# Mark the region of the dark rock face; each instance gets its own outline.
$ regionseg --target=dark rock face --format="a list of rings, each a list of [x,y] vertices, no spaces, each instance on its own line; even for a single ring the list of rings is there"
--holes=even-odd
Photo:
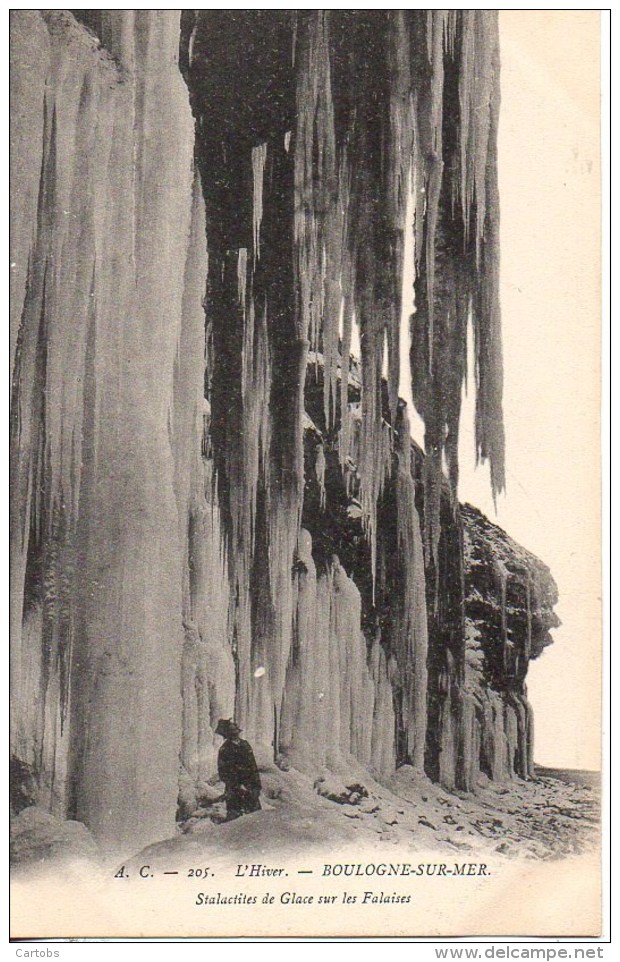
[[[472,506],[467,504],[462,507],[465,536],[465,601],[467,622],[479,632],[483,648],[489,653],[486,681],[501,690],[505,681],[520,683],[524,680],[529,660],[537,658],[552,641],[550,630],[559,626],[560,622],[553,610],[558,600],[557,588],[548,567]]]
[[[36,804],[39,794],[38,778],[35,770],[20,759],[13,756],[10,761],[10,772],[9,776],[10,792],[10,805],[11,815],[17,815],[24,809]]]
[[[523,777],[533,776],[533,715],[527,697],[526,677],[530,660],[537,658],[552,641],[549,631],[560,624],[553,610],[557,600],[557,588],[548,567],[518,544],[474,507],[465,504],[462,511],[464,529],[466,670],[465,685],[472,702],[473,737],[479,746],[478,763],[481,771],[495,780],[515,773]]]

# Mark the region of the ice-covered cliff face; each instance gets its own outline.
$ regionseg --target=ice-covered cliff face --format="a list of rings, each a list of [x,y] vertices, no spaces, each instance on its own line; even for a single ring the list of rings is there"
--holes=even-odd
[[[41,801],[55,812],[70,812],[105,840],[149,841],[168,833],[175,814],[181,722],[180,671],[182,647],[183,549],[187,536],[187,503],[195,486],[196,426],[202,404],[206,259],[203,204],[198,186],[192,203],[194,128],[185,85],[178,69],[179,15],[173,12],[101,12],[101,46],[68,12],[15,12],[12,22],[12,282],[13,407],[12,412],[12,672],[13,752],[41,775]]]
[[[53,812],[82,819],[105,845],[144,844],[171,833],[179,791],[186,809],[214,772],[217,718],[236,714],[263,765],[293,766],[310,773],[362,764],[381,777],[403,761],[448,785],[474,789],[479,771],[496,779],[530,771],[531,721],[523,684],[528,660],[539,651],[553,597],[552,583],[493,527],[462,513],[456,498],[458,417],[469,315],[475,332],[478,455],[491,458],[494,488],[502,487],[501,370],[497,292],[497,192],[495,158],[498,98],[497,36],[494,12],[208,11],[75,11],[18,11],[12,21],[12,600],[12,752],[31,797]],[[410,443],[406,409],[398,400],[400,296],[406,208],[410,190],[415,198],[417,312],[411,322],[414,399],[426,423],[426,457]],[[361,360],[349,359],[354,314],[361,331]]]

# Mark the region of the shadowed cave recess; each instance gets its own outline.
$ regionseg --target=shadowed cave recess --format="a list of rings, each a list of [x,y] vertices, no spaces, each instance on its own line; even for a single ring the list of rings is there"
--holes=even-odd
[[[458,432],[469,323],[474,336],[477,459],[490,462],[493,493],[504,489],[496,144],[499,109],[499,55],[496,11],[29,11],[12,12],[11,600],[12,748],[16,812],[32,803],[62,818],[82,820],[102,846],[134,848],[172,835],[180,794],[187,809],[216,772],[217,718],[236,716],[263,767],[295,768],[311,777],[366,768],[379,782],[404,764],[449,788],[475,793],[478,784],[533,776],[533,720],[526,689],[527,666],[551,641],[557,591],[549,570],[473,507],[458,503]],[[408,321],[413,399],[425,426],[424,453],[410,438],[407,405],[398,398],[405,233],[414,225],[416,310]],[[360,358],[351,355],[354,324],[359,331]]]

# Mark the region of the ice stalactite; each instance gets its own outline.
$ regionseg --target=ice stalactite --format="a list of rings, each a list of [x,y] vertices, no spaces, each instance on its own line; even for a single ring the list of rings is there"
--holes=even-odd
[[[329,210],[338,194],[338,178],[328,39],[328,11],[317,11],[312,14],[299,13],[295,34],[295,61],[297,73],[294,186],[295,196],[295,237],[297,280],[300,302],[299,311],[303,328],[308,334],[311,348],[318,351],[320,334],[324,333],[324,354],[327,375],[325,379],[326,421],[330,418],[330,402],[335,384],[335,368],[340,300],[332,296],[331,284],[338,281],[337,265],[327,262],[335,252],[330,248],[338,236],[329,237]],[[324,292],[324,277],[328,281]],[[323,305],[327,311],[323,317]]]
[[[265,165],[267,156],[267,144],[264,143],[252,148],[253,193],[253,245],[254,257],[260,259],[260,235],[263,212],[263,185]]]
[[[24,11],[20,17],[13,17],[11,21],[11,48],[10,53],[11,83],[10,88],[12,125],[11,130],[11,179],[20,176],[20,191],[11,191],[11,274],[10,372],[12,377],[24,301],[34,266],[33,261],[37,230],[37,206],[40,202],[40,178],[44,144],[43,139],[31,136],[34,132],[41,129],[44,121],[45,99],[45,82],[49,68],[50,44],[48,31],[40,16],[34,11]],[[31,163],[24,165],[23,160],[28,155]]]
[[[326,465],[324,449],[324,445],[321,443],[317,445],[315,461],[314,467],[316,480],[320,491],[320,506],[324,509],[326,505],[325,473]]]
[[[205,344],[205,318],[203,305],[207,276],[207,262],[204,205],[199,175],[195,174],[191,224],[184,280],[182,318],[175,361],[173,398],[170,425],[175,468],[175,486],[183,564],[183,608],[184,638],[182,664],[182,735],[180,755],[183,775],[195,789],[212,774],[216,756],[213,731],[219,717],[231,717],[235,706],[235,669],[228,637],[229,593],[225,551],[221,535],[219,510],[214,496],[210,460],[204,457],[203,435],[210,429],[210,408],[204,396]],[[244,277],[240,269],[240,286]]]
[[[317,575],[310,534],[303,528],[299,536],[295,583],[295,617],[293,639],[287,670],[280,735],[280,750],[287,763],[312,775],[326,767],[335,772],[351,770],[351,762],[371,767],[380,775],[392,770],[394,758],[393,747],[394,717],[392,707],[392,691],[385,657],[378,646],[375,658],[367,659],[367,645],[361,629],[361,599],[359,590],[336,556],[332,556]]]
[[[427,611],[429,631],[428,688],[428,718],[426,754],[426,769],[428,773],[448,787],[466,788],[461,779],[461,768],[463,760],[462,743],[466,721],[463,714],[466,642],[463,600],[464,582],[463,532],[459,507],[454,505],[448,491],[444,490],[440,505],[441,532],[438,547],[438,563],[436,569],[431,564],[427,578]],[[436,592],[436,578],[441,588],[438,598]]]
[[[312,552],[312,538],[302,527],[298,539],[295,584],[295,614],[292,643],[287,668],[279,738],[279,749],[290,763],[302,771],[315,772],[326,764],[329,746],[330,716],[334,709],[332,694],[333,679],[329,667],[329,591],[327,579],[318,575]],[[313,738],[307,736],[312,723]]]
[[[501,406],[502,374],[498,273],[499,251],[499,206],[497,186],[497,130],[499,103],[499,57],[496,11],[430,11],[413,13],[418,141],[414,170],[416,185],[416,311],[411,320],[412,389],[416,406],[426,424],[426,516],[427,547],[436,563],[439,534],[439,508],[442,462],[445,456],[454,495],[458,480],[458,432],[462,386],[466,373],[468,318],[472,320],[475,344],[476,422],[476,454],[481,460],[490,459],[493,494],[504,489],[504,443]]]
[[[205,343],[205,322],[203,304],[206,287],[207,265],[204,206],[199,175],[196,171],[194,178],[188,249],[184,272],[181,319],[174,361],[173,393],[170,407],[169,422],[174,464],[174,483],[178,514],[179,536],[183,559],[188,557],[189,526],[188,518],[193,507],[204,501],[204,485],[201,452],[204,428],[205,403],[204,395]],[[191,593],[189,579],[189,570],[187,566],[183,578],[183,607],[185,616],[191,617]]]
[[[331,560],[331,614],[330,633],[335,654],[333,661],[335,675],[338,679],[339,689],[339,747],[343,755],[356,754],[359,738],[363,743],[363,730],[373,712],[364,704],[362,683],[366,666],[366,646],[361,631],[361,602],[359,590],[343,568],[338,557],[334,555]]]
[[[376,532],[377,524],[376,520],[371,522],[369,503],[364,498],[364,490],[362,486],[363,473],[362,460],[364,453],[364,417],[361,404],[356,402],[349,406],[348,419],[348,447],[344,449],[344,437],[340,436],[338,442],[341,460],[344,461],[347,492],[360,500],[362,523],[370,544],[371,558],[371,572],[374,585],[376,578],[376,543],[372,532]],[[378,498],[384,489],[392,470],[393,450],[392,428],[384,419],[379,426],[375,455],[377,462],[374,472],[376,478]]]
[[[343,301],[341,348],[340,385],[339,397],[340,417],[339,442],[338,446],[341,470],[345,471],[346,459],[350,443],[350,428],[349,385],[350,359],[353,319],[351,297],[347,296]],[[352,284],[349,278],[349,282],[345,284],[345,289],[351,290]],[[346,272],[344,277],[350,276]]]
[[[524,647],[524,657],[528,662],[531,657],[532,651],[532,585],[531,578],[528,577],[526,585],[526,639]]]
[[[374,696],[375,700],[373,716],[370,763],[372,769],[380,775],[386,775],[394,770],[396,763],[396,756],[394,735],[395,721],[392,686],[391,684],[389,659],[378,639],[374,639],[370,653],[369,666],[374,685]]]
[[[409,424],[405,405],[401,405],[396,425],[398,466],[395,474],[397,539],[396,546],[398,579],[400,590],[396,597],[392,596],[390,600],[396,611],[395,622],[395,637],[392,641],[402,682],[403,706],[403,724],[406,732],[407,760],[420,774],[424,771],[424,757],[426,741],[427,709],[427,651],[428,645],[426,603],[426,588],[423,547],[420,524],[415,499],[415,486],[412,474],[412,457]]]
[[[180,699],[182,568],[170,419],[190,225],[193,126],[187,93],[177,67],[178,15],[158,12],[103,12],[100,42],[65,12],[15,12],[12,35],[15,60],[30,86],[16,123],[16,275],[20,288],[12,417],[14,612],[15,751],[36,770],[51,808],[83,820],[105,845],[150,842],[168,832],[176,809],[181,709]],[[33,728],[22,700],[37,689],[41,713]]]
[[[482,773],[494,781],[500,783],[509,777],[511,769],[509,762],[509,748],[505,722],[505,712],[504,703],[499,693],[491,689],[486,689],[482,695],[482,724],[480,754],[480,768]]]

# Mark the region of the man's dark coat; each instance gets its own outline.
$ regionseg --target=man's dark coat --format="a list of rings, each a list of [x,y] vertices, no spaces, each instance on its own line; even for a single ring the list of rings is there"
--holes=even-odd
[[[240,739],[234,741],[228,738],[220,749],[218,756],[218,773],[226,788],[227,817],[231,819],[243,814],[256,811],[261,809],[259,797],[261,788],[261,782],[255,758],[251,747],[247,741]]]

